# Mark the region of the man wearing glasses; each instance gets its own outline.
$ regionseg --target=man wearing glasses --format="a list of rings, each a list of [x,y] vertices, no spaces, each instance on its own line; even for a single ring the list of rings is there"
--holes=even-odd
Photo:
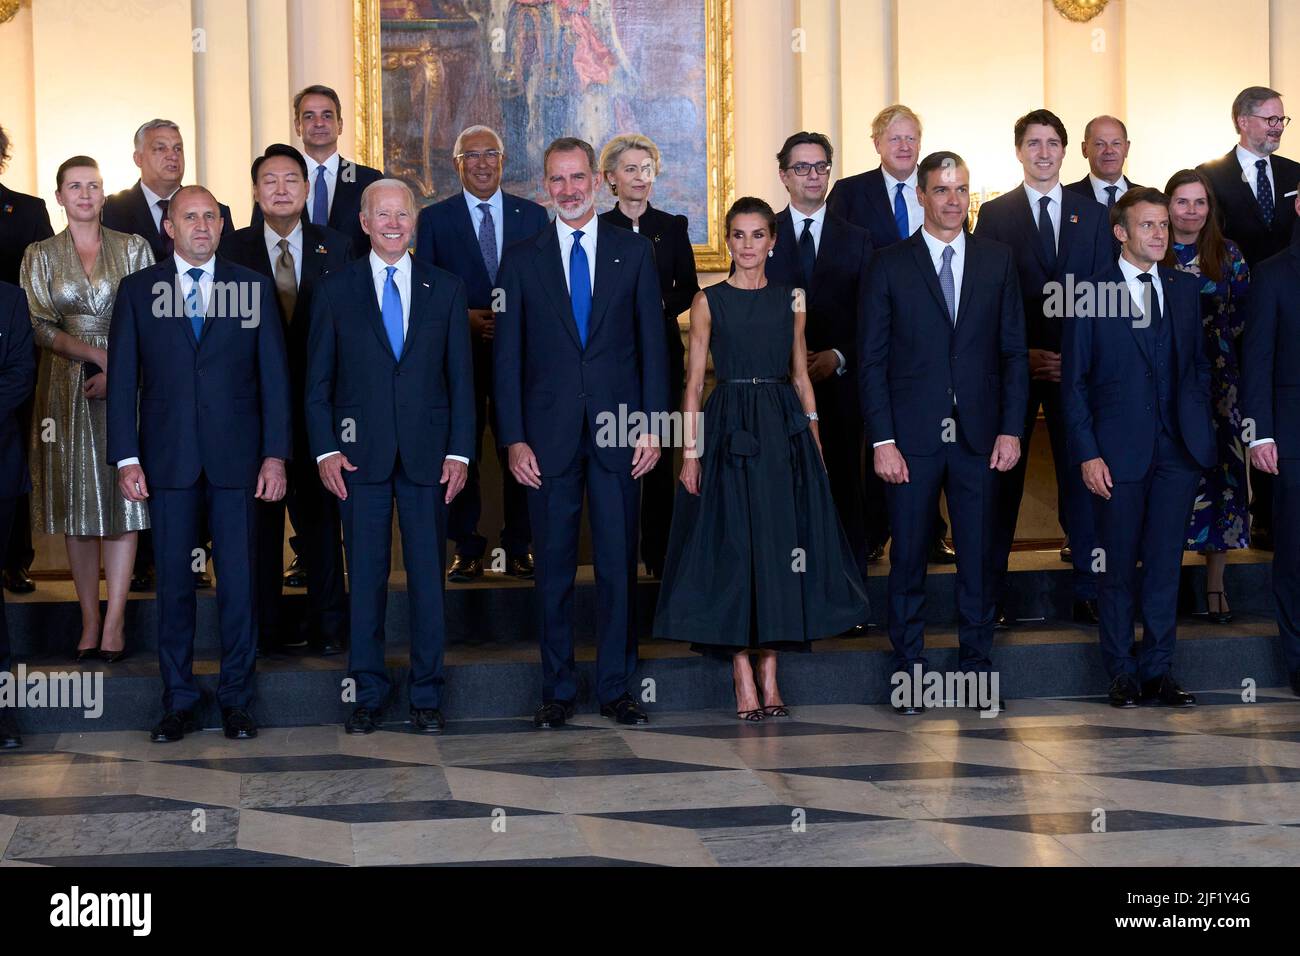
[[[466,284],[470,336],[473,356],[476,419],[475,454],[471,460],[465,489],[450,505],[448,533],[456,548],[447,572],[449,581],[462,583],[482,577],[487,541],[477,530],[482,508],[478,465],[485,426],[490,422],[501,467],[504,521],[500,539],[506,562],[504,572],[520,578],[532,578],[534,569],[526,492],[512,475],[498,441],[495,403],[490,403],[493,387],[494,288],[503,251],[512,244],[536,235],[549,224],[545,208],[525,198],[503,192],[500,187],[506,158],[500,134],[488,127],[475,124],[459,133],[451,155],[463,188],[461,192],[423,209],[418,218],[416,258],[459,276]]]
[[[834,147],[823,133],[801,131],[788,137],[777,156],[780,178],[789,195],[789,205],[777,215],[777,242],[766,270],[769,280],[805,290],[807,362],[816,398],[826,468],[837,510],[862,574],[866,575],[868,553],[863,496],[862,452],[863,428],[857,395],[856,312],[872,250],[870,233],[827,209],[827,201]]]
[[[1220,222],[1224,235],[1237,243],[1252,271],[1266,260],[1289,246],[1297,224],[1296,192],[1300,177],[1300,164],[1276,154],[1284,130],[1291,120],[1284,113],[1281,95],[1274,90],[1259,86],[1245,88],[1233,101],[1232,116],[1240,141],[1227,155],[1197,167],[1210,179],[1218,202]],[[1272,477],[1256,468],[1250,477],[1253,489],[1251,543],[1256,548],[1272,549]]]

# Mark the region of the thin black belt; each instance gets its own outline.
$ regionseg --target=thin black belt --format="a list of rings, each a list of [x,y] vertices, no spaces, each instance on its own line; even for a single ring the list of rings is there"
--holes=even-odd
[[[787,383],[790,381],[789,376],[781,376],[779,377],[763,377],[741,378],[721,380],[721,384],[772,384]]]

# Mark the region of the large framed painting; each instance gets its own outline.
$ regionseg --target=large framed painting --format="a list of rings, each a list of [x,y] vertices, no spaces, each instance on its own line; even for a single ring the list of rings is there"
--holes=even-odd
[[[663,162],[652,196],[654,206],[687,216],[700,271],[727,269],[722,217],[734,193],[731,76],[731,0],[355,0],[358,159],[410,184],[421,204],[439,201],[460,188],[450,156],[457,133],[468,125],[487,124],[502,133],[507,155],[503,188],[545,203],[541,161],[546,144],[560,135],[577,135],[599,149],[614,134],[640,131],[659,144]],[[598,189],[597,210],[613,205],[608,188]]]

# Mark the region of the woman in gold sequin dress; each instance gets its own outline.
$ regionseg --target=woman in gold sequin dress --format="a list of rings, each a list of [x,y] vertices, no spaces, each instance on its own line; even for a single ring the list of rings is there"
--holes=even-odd
[[[106,379],[108,334],[118,283],[125,275],[153,264],[152,254],[144,238],[102,228],[99,218],[104,199],[102,178],[94,159],[78,155],[58,168],[56,197],[70,223],[62,233],[28,247],[21,268],[21,283],[29,299],[35,339],[41,350],[30,450],[32,526],[49,534],[64,534],[83,624],[75,658],[81,661],[97,653],[109,663],[124,657],[124,613],[139,530],[149,528],[146,504],[128,502],[118,490],[115,469],[106,458]],[[101,552],[108,593],[107,611],[100,631],[99,578]]]

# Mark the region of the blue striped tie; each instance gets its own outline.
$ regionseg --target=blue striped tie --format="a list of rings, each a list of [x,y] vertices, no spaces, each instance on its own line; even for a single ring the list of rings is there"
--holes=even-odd
[[[188,270],[186,274],[193,280],[190,289],[185,298],[185,312],[190,321],[196,343],[201,339],[204,323],[204,310],[201,300],[200,280],[203,275],[203,269],[195,267]]]

